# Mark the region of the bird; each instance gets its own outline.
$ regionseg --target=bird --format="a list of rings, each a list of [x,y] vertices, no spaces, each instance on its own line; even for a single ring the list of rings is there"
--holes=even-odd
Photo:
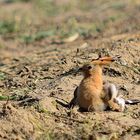
[[[81,108],[80,109],[87,111],[104,111],[108,109],[108,108],[114,111],[118,111],[120,112],[124,111],[125,107],[125,104],[135,104],[140,102],[139,100],[125,100],[121,97],[118,95],[118,91],[115,85],[106,81],[103,80],[103,74],[102,70],[105,65],[109,65],[110,64],[119,58],[119,56],[112,57],[108,56],[104,56],[106,57],[100,57],[96,59],[94,59],[90,62],[83,65],[79,70],[80,72],[81,70],[83,74],[83,78],[79,85],[80,86],[77,86],[74,92],[74,96],[70,102],[68,106],[70,107],[68,108],[72,108],[76,105],[77,105]]]

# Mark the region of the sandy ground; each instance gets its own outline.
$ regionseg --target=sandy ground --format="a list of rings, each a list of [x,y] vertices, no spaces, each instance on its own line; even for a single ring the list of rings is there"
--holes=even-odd
[[[70,110],[64,106],[72,99],[74,90],[81,80],[83,76],[75,71],[86,62],[89,62],[92,58],[97,58],[99,53],[112,56],[119,55],[121,56],[120,60],[110,66],[104,68],[104,79],[105,79],[115,84],[125,99],[140,99],[140,27],[140,3],[136,0],[134,2],[125,0],[123,4],[119,1],[121,5],[116,8],[114,2],[108,4],[97,1],[94,2],[94,6],[98,8],[91,8],[87,13],[85,9],[79,10],[78,6],[64,14],[59,14],[58,16],[45,18],[34,13],[34,6],[30,3],[22,3],[0,4],[0,20],[10,20],[14,17],[17,26],[21,25],[21,28],[27,28],[22,31],[17,29],[17,30],[11,33],[0,34],[0,96],[8,96],[12,100],[7,101],[6,99],[0,100],[0,139],[15,140],[20,140],[24,139],[31,140],[49,140],[53,139],[72,140],[86,139],[93,140],[129,140],[140,140],[140,104],[136,105],[128,106],[124,112],[115,112],[111,111],[101,112],[79,112],[78,107]],[[79,23],[72,23],[73,26],[87,27],[90,31],[90,24],[94,22],[102,26],[102,21],[107,22],[106,26],[100,28],[95,32],[81,34],[71,41],[66,37],[62,38],[58,35],[54,34],[52,36],[46,37],[40,40],[34,40],[31,42],[24,42],[19,39],[19,35],[27,33],[34,34],[40,26],[43,30],[52,24],[69,31],[65,25],[70,17],[75,17]],[[25,27],[22,27],[21,20],[26,17]],[[108,17],[113,17],[114,15],[115,19],[107,21]],[[67,1],[63,0],[62,3],[67,3]],[[73,38],[75,35],[68,35]],[[85,8],[90,8],[90,4]],[[118,7],[122,9],[117,10]]]

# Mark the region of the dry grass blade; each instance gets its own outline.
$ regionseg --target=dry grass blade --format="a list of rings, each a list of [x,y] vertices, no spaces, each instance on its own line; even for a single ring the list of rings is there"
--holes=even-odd
[[[69,43],[75,41],[77,38],[78,40],[79,34],[77,33],[69,37],[64,39],[63,41],[66,43]]]

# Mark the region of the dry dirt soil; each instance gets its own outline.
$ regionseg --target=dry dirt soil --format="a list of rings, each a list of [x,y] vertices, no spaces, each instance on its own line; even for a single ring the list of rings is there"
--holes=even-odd
[[[15,2],[1,1],[0,4],[0,140],[7,140],[75,140],[140,140],[140,104],[136,105],[128,106],[124,112],[115,112],[111,111],[97,112],[80,112],[77,107],[70,111],[65,105],[72,99],[74,90],[80,82],[82,78],[81,74],[76,72],[80,66],[94,58],[97,58],[99,53],[103,55],[112,55],[110,56],[120,55],[121,57],[117,62],[104,68],[104,79],[116,84],[121,95],[126,99],[140,99],[140,0],[126,0],[122,1],[102,0],[81,0],[77,1],[71,0],[56,0],[55,3],[48,3],[49,6],[45,9],[45,5],[41,1]]]

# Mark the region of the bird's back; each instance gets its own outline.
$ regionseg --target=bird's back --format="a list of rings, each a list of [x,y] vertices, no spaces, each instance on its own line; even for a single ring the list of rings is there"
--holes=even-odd
[[[79,107],[83,108],[87,110],[91,110],[100,111],[104,110],[106,108],[104,103],[100,96],[100,95],[102,91],[102,83],[100,82],[94,82],[94,79],[90,78],[87,78],[82,80],[80,86],[79,84],[78,91],[77,102],[79,106]]]

